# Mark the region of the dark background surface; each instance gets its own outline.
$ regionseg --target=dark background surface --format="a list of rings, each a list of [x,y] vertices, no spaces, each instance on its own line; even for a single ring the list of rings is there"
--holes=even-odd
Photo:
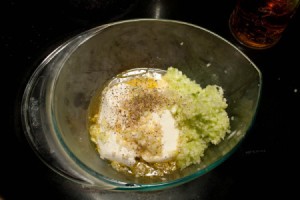
[[[240,48],[258,67],[261,71],[263,76],[263,84],[261,100],[254,124],[240,147],[229,159],[207,174],[189,183],[163,193],[151,193],[147,196],[133,195],[138,199],[207,199],[261,199],[279,197],[287,199],[297,193],[297,180],[298,169],[296,165],[299,159],[297,140],[299,134],[300,118],[300,101],[299,60],[300,12],[295,15],[278,44],[268,50],[253,50],[242,47],[234,40],[229,31],[228,24],[228,18],[235,4],[235,0],[220,1],[209,1],[152,0],[145,1],[129,0],[112,0],[105,4],[106,0],[55,0],[35,1],[31,0],[23,1],[5,0],[0,2],[1,24],[0,40],[1,48],[1,72],[2,103],[4,110],[0,135],[0,199],[109,199],[127,197],[121,194],[116,195],[103,193],[99,191],[86,190],[59,177],[46,167],[36,156],[30,148],[25,140],[20,122],[19,106],[24,87],[32,72],[47,54],[63,41],[83,31],[98,25],[119,20],[137,18],[161,18],[179,20],[189,22],[208,29],[220,35]]]

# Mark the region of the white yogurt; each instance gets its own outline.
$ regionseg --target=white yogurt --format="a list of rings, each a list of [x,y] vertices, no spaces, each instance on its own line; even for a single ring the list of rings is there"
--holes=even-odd
[[[111,161],[116,161],[127,166],[133,166],[136,162],[136,158],[141,158],[147,162],[151,163],[158,162],[163,162],[171,160],[176,156],[178,148],[179,131],[176,127],[176,123],[170,111],[164,105],[167,100],[163,101],[156,99],[162,97],[168,99],[164,96],[166,87],[166,83],[161,80],[161,76],[149,73],[140,78],[130,78],[123,82],[108,86],[102,94],[102,101],[98,121],[100,129],[97,142],[101,159],[107,159]],[[153,103],[152,99],[157,102]],[[134,113],[135,111],[140,113]]]

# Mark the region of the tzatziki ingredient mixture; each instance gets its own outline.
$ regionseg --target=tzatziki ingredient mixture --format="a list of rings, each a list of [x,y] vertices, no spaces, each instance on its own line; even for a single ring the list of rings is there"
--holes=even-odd
[[[97,151],[102,159],[109,161],[111,165],[115,170],[138,177],[143,176],[163,176],[171,173],[177,170],[181,170],[193,164],[200,163],[206,149],[210,145],[216,145],[221,142],[230,129],[229,118],[226,111],[227,103],[221,87],[216,85],[209,85],[203,88],[197,83],[189,78],[175,67],[169,67],[166,71],[152,68],[138,68],[127,71],[115,77],[107,84],[105,88],[99,91],[92,100],[89,109],[89,123],[88,123],[91,140],[96,146]]]

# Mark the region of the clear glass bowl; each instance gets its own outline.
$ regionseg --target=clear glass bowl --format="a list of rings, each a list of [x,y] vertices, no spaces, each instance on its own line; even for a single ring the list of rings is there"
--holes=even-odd
[[[124,21],[103,25],[81,33],[62,44],[44,59],[33,74],[27,85],[23,97],[21,115],[26,137],[33,149],[44,163],[61,175],[84,186],[110,190],[135,190],[144,191],[159,190],[176,186],[192,180],[208,172],[220,164],[231,155],[244,138],[254,120],[260,96],[262,77],[261,73],[254,63],[237,48],[221,37],[210,31],[192,24],[178,21],[151,19],[137,19]],[[87,128],[87,111],[90,100],[96,90],[115,75],[133,68],[151,67],[165,69],[170,66],[175,67],[204,87],[209,84],[216,84],[222,87],[228,103],[228,111],[232,130],[220,144],[208,148],[200,164],[191,166],[180,172],[165,176],[163,180],[159,178],[134,178],[118,173],[105,162],[99,156],[90,140]]]

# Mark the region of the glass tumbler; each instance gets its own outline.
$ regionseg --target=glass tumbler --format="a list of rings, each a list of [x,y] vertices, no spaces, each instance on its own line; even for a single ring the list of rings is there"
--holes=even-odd
[[[237,0],[237,3],[231,15],[229,20],[229,24],[230,30],[234,37],[242,44],[248,47],[256,49],[263,49],[271,47],[277,43],[280,39],[289,22],[292,18],[296,12],[299,5],[299,0]]]

